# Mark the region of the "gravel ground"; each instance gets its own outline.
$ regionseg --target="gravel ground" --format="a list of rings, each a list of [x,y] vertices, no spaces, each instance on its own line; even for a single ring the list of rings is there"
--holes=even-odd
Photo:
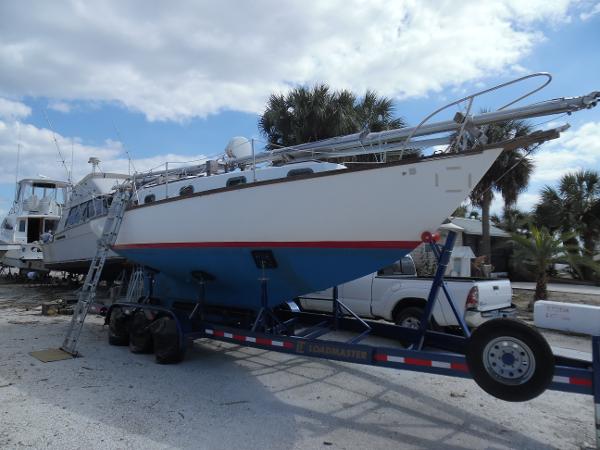
[[[586,448],[593,443],[593,400],[588,396],[549,392],[528,403],[512,404],[492,398],[479,389],[473,381],[293,356],[204,340],[195,343],[182,364],[167,367],[155,364],[152,355],[133,355],[125,348],[108,346],[102,317],[88,317],[79,346],[83,358],[43,364],[27,352],[60,346],[69,317],[44,317],[34,308],[32,297],[41,298],[49,294],[28,287],[1,285],[0,293],[0,448],[60,448],[155,449],[174,448],[215,449],[274,449],[319,448],[364,449],[394,448],[503,449]],[[581,350],[589,350],[589,339],[548,332],[550,342]]]

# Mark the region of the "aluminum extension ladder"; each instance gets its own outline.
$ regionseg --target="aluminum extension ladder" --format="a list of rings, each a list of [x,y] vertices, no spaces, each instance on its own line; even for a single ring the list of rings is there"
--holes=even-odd
[[[108,253],[111,247],[116,241],[126,208],[131,196],[131,190],[126,187],[120,187],[115,193],[112,198],[112,202],[109,208],[102,234],[98,242],[97,251],[92,261],[81,290],[74,311],[66,336],[60,349],[74,356],[77,356],[76,348],[84,322],[90,307],[94,302],[96,291]]]

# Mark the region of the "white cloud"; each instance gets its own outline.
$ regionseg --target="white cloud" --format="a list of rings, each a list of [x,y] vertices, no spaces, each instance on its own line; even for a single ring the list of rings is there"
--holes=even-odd
[[[59,101],[54,101],[50,103],[49,102],[48,108],[56,111],[64,113],[68,113],[71,111],[71,107],[67,102]]]
[[[35,177],[41,174],[50,178],[65,180],[67,176],[67,171],[61,162],[61,158],[54,142],[52,131],[29,124],[17,122],[5,122],[0,120],[0,186],[14,183],[18,149],[20,146],[19,178]],[[121,143],[117,141],[106,140],[102,146],[85,145],[78,137],[70,138],[56,134],[56,139],[67,167],[70,171],[71,165],[71,152],[73,156],[73,179],[75,183],[92,169],[88,163],[89,158],[93,156],[101,160],[101,168],[106,171],[127,173],[129,163]],[[205,159],[204,155],[184,155],[169,153],[133,160],[133,165],[137,171],[146,171],[166,162],[200,160]]]
[[[22,103],[5,99],[0,97],[0,119],[13,120],[28,117],[31,113],[31,109],[26,105]]]
[[[593,17],[594,16],[600,14],[600,2],[594,5],[587,10],[583,12],[580,14],[580,18],[582,21],[586,21]]]
[[[258,0],[251,2],[229,2],[193,1],[179,2],[176,7],[167,2],[105,0],[97,2],[3,2],[1,6],[0,49],[0,95],[41,96],[63,101],[75,99],[116,102],[143,113],[151,120],[180,120],[215,113],[225,109],[260,112],[270,92],[288,89],[291,85],[324,81],[337,88],[349,88],[359,92],[374,87],[380,94],[401,98],[427,95],[448,86],[481,79],[491,74],[513,70],[544,36],[535,28],[541,23],[559,24],[568,20],[570,0],[417,1],[405,0],[397,2],[345,0],[323,2]]]
[[[600,169],[600,122],[588,122],[577,128],[564,132],[559,140],[547,142],[534,157],[535,167],[531,182],[541,182],[550,183],[557,182],[564,174],[583,169]]]
[[[517,202],[517,208],[523,211],[531,211],[536,204],[540,202],[540,194],[536,193],[527,192],[519,195]]]

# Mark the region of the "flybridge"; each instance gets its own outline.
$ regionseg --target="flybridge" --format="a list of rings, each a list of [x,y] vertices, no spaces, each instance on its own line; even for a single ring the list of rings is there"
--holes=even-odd
[[[595,107],[600,100],[600,91],[595,91],[583,96],[558,98],[519,107],[512,107],[518,102],[536,93],[549,84],[553,77],[547,73],[534,73],[469,95],[446,105],[436,110],[423,119],[417,126],[374,132],[367,130],[358,133],[267,151],[254,152],[254,142],[246,141],[246,150],[238,152],[233,149],[219,159],[170,171],[167,162],[164,169],[135,175],[135,184],[139,186],[151,183],[167,182],[170,177],[210,175],[240,168],[255,168],[257,164],[266,162],[279,163],[318,160],[369,154],[378,154],[385,155],[390,152],[402,152],[406,150],[429,148],[436,146],[448,146],[444,152],[458,152],[487,145],[485,133],[486,126],[510,120],[516,120],[570,113]],[[533,79],[543,78],[543,83],[494,111],[472,114],[474,101],[486,94]],[[562,126],[520,138],[517,144],[540,143],[557,137],[569,126]],[[464,113],[456,113],[452,120],[432,122],[431,119],[452,107],[459,107],[466,104]],[[510,141],[498,144],[510,145]]]

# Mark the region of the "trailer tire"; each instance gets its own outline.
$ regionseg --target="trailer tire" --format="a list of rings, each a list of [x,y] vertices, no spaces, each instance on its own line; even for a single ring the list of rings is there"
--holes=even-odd
[[[108,339],[109,345],[122,346],[127,346],[129,343],[130,326],[131,322],[131,316],[126,314],[121,307],[114,307],[111,312],[109,323]]]
[[[141,310],[134,313],[131,323],[129,337],[129,348],[132,353],[152,353],[153,349],[152,335],[149,329],[149,325],[153,322]]]
[[[394,317],[394,321],[397,325],[408,328],[415,329],[419,329],[420,327],[421,319],[424,313],[423,308],[416,306],[408,306],[397,311]]]
[[[180,362],[184,359],[185,353],[185,346],[180,346],[180,337],[175,320],[171,317],[167,316],[163,316],[153,322],[150,328],[153,337],[155,357],[156,362],[160,364],[175,364]]]
[[[488,321],[477,328],[470,337],[466,355],[467,363],[471,374],[478,385],[485,391],[495,397],[506,401],[519,402],[531,400],[545,391],[551,383],[554,373],[554,357],[550,347],[542,335],[536,330],[519,321],[512,319],[500,318]]]

